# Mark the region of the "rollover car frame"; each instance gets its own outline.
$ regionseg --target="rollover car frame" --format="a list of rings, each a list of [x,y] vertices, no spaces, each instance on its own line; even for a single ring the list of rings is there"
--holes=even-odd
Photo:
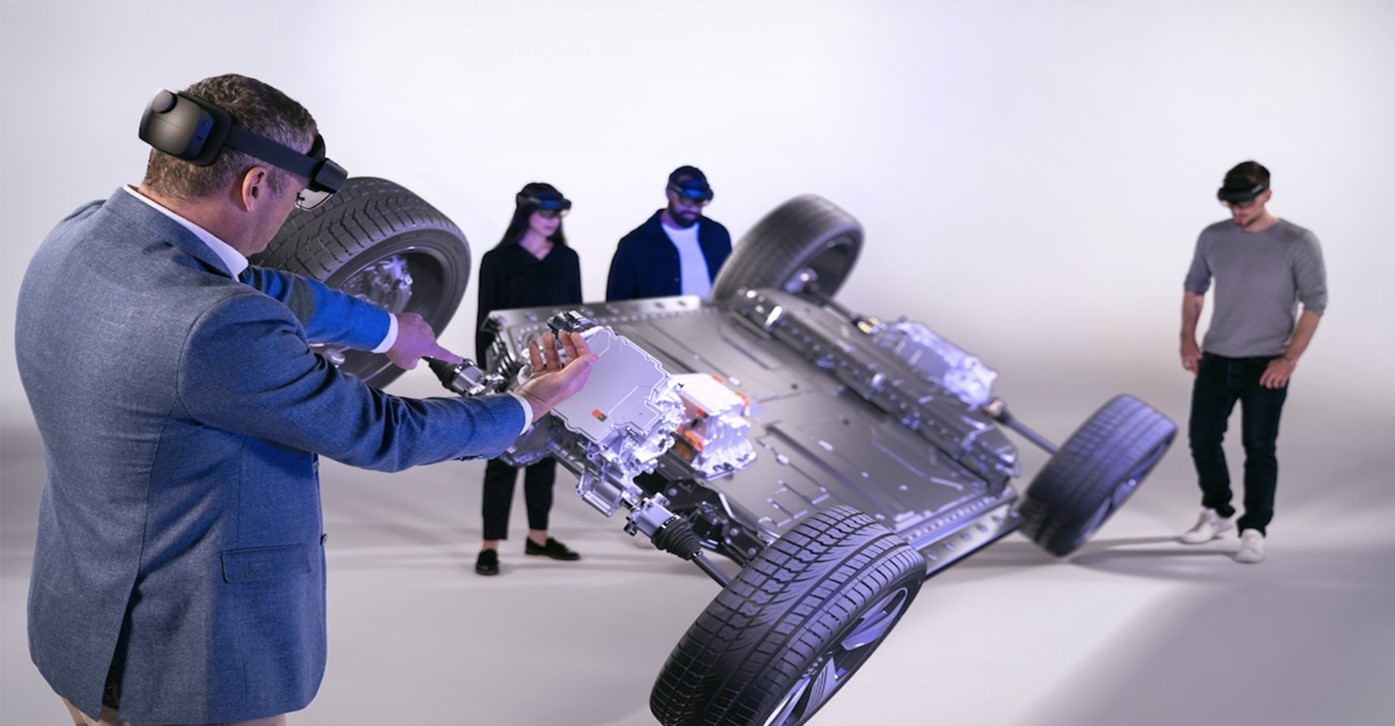
[[[650,699],[651,712],[664,724],[802,724],[843,686],[899,622],[927,578],[998,539],[1018,530],[1053,554],[1066,556],[1083,544],[1130,495],[1164,455],[1176,434],[1174,424],[1150,406],[1125,394],[1108,401],[1058,448],[1018,421],[991,391],[996,372],[920,323],[855,314],[833,300],[862,249],[862,227],[848,213],[820,197],[803,195],[776,208],[745,235],[715,281],[711,298],[680,297],[496,312],[486,324],[495,335],[487,366],[430,364],[445,385],[462,396],[504,390],[527,378],[527,344],[548,330],[580,333],[600,358],[586,387],[523,435],[501,458],[519,467],[550,455],[578,477],[577,494],[605,516],[622,515],[625,531],[698,566],[723,588],[684,635],[658,674]],[[458,304],[470,257],[462,235],[438,212],[389,181],[353,178],[330,205],[294,216],[260,262],[309,273],[397,311],[416,309],[440,330]],[[1014,489],[1018,453],[1003,431],[1011,429],[1053,455],[1023,492]],[[371,355],[326,351],[339,364],[379,386],[396,374]],[[405,208],[428,222],[392,227],[383,217]],[[742,567],[730,578],[705,556],[710,550]],[[387,229],[383,240],[341,230]],[[304,263],[330,257],[329,248],[344,250],[327,266]]]

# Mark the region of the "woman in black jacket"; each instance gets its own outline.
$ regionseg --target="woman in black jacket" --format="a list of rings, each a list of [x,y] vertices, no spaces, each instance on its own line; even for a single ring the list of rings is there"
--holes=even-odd
[[[535,182],[527,184],[516,196],[516,210],[499,244],[484,254],[479,269],[479,299],[475,354],[482,363],[493,338],[481,328],[492,311],[550,305],[581,304],[582,298],[578,255],[566,243],[561,220],[572,204],[551,184]],[[498,548],[500,540],[506,539],[517,469],[495,458],[487,462],[482,499],[483,541],[475,569],[479,575],[496,575],[499,571]],[[568,561],[579,559],[579,555],[548,534],[548,517],[552,504],[556,462],[549,457],[525,468],[524,489],[529,528],[524,553]]]

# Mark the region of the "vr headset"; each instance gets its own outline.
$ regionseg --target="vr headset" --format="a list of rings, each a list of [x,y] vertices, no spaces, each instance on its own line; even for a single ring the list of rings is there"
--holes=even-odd
[[[324,138],[317,134],[309,154],[301,153],[274,140],[237,126],[226,111],[192,94],[160,90],[145,111],[140,123],[139,138],[158,150],[199,166],[210,166],[224,146],[243,152],[274,166],[309,179],[309,185],[297,196],[297,207],[311,210],[339,190],[348,176],[343,168],[325,156]]]
[[[1251,201],[1268,189],[1270,185],[1266,182],[1254,183],[1243,182],[1239,183],[1227,183],[1217,190],[1217,197],[1223,204],[1243,204]]]
[[[703,206],[711,202],[714,197],[714,190],[703,180],[695,178],[685,178],[678,181],[669,183],[668,189],[684,200]]]
[[[572,206],[572,202],[559,194],[519,192],[516,196],[516,204],[520,207],[531,207],[539,211],[552,212],[558,215],[564,215]]]

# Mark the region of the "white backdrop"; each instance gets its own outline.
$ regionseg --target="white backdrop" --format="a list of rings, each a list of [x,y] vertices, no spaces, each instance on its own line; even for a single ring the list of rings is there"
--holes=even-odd
[[[718,194],[708,213],[740,236],[767,210],[793,195],[815,191],[854,213],[868,230],[864,258],[839,299],[860,311],[922,320],[1017,380],[1030,382],[1038,365],[1080,366],[1082,375],[1174,382],[1181,397],[1187,385],[1175,358],[1180,286],[1199,229],[1224,215],[1212,195],[1227,167],[1251,157],[1274,171],[1274,211],[1318,233],[1328,265],[1332,305],[1296,381],[1338,395],[1395,403],[1387,369],[1394,359],[1391,222],[1395,158],[1395,2],[924,2],[361,2],[4,2],[0,25],[0,260],[0,400],[6,421],[29,419],[12,352],[14,303],[23,268],[48,229],[76,206],[141,177],[146,149],[134,136],[140,112],[154,91],[229,71],[255,76],[284,90],[315,113],[333,156],[354,174],[388,177],[420,193],[464,229],[477,257],[498,239],[522,183],[549,180],[575,201],[567,232],[581,255],[586,296],[600,299],[614,242],[661,204],[665,174],[680,163],[702,166]],[[476,291],[473,286],[443,341],[469,355]]]
[[[1190,379],[1176,361],[1181,282],[1201,227],[1224,216],[1213,195],[1227,167],[1253,157],[1274,171],[1274,211],[1318,233],[1328,262],[1330,310],[1296,375],[1282,442],[1284,530],[1264,568],[1237,568],[1218,547],[1181,550],[1164,542],[1196,512],[1194,480],[1183,439],[1094,548],[1068,563],[1045,562],[1027,542],[1005,542],[945,575],[861,678],[829,705],[831,723],[887,721],[905,697],[931,687],[959,697],[932,700],[950,723],[1172,724],[1206,712],[1225,722],[1373,724],[1388,708],[1392,551],[1395,312],[1391,213],[1395,208],[1395,0],[1375,2],[1120,2],[632,1],[549,2],[0,0],[0,490],[5,529],[0,537],[0,722],[45,723],[59,707],[25,654],[23,606],[43,463],[12,355],[15,294],[28,259],[52,225],[79,205],[141,178],[147,151],[135,136],[139,116],[154,91],[230,71],[262,78],[304,103],[319,120],[332,156],[353,174],[387,177],[421,194],[465,230],[477,258],[499,238],[522,183],[549,180],[576,202],[566,230],[581,255],[586,296],[600,299],[614,242],[661,205],[665,174],[680,163],[702,166],[718,193],[709,213],[739,236],[783,199],[813,191],[850,210],[868,230],[863,258],[839,300],[858,311],[920,319],[1002,371],[999,389],[1031,426],[1057,441],[1109,394],[1129,390],[1184,423]],[[477,521],[479,464],[420,469],[409,487],[384,486],[381,475],[337,466],[325,499],[332,544],[330,671],[320,696],[296,723],[427,722],[458,707],[461,692],[503,694],[471,706],[480,723],[539,723],[563,713],[596,726],[653,723],[643,705],[654,667],[711,585],[674,561],[645,561],[576,498],[558,494],[557,531],[588,558],[572,573],[509,559],[506,583],[468,575]],[[572,627],[632,611],[640,586],[672,617],[634,618],[624,635]],[[471,353],[474,286],[442,340],[459,352]],[[442,390],[424,370],[405,375],[392,390],[433,395]],[[509,620],[537,625],[531,642],[568,644],[555,652],[519,647]],[[926,671],[924,642],[955,656]],[[1023,444],[1024,472],[1037,471],[1044,454]],[[558,602],[574,617],[550,617]]]

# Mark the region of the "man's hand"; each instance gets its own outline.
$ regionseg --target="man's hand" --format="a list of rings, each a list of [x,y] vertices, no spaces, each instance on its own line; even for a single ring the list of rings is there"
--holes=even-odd
[[[1194,338],[1183,338],[1180,351],[1182,366],[1195,375],[1198,373],[1199,362],[1202,356],[1202,352],[1199,347]]]
[[[1268,388],[1281,388],[1286,386],[1296,366],[1296,362],[1306,349],[1315,333],[1321,318],[1320,314],[1306,308],[1299,317],[1291,340],[1283,354],[1269,362],[1260,379],[1260,386]]]
[[[559,334],[567,361],[564,366],[560,361],[552,333],[544,334],[541,350],[536,340],[529,343],[529,355],[532,372],[530,378],[513,392],[525,398],[531,406],[535,422],[545,415],[554,407],[569,398],[582,388],[589,376],[591,369],[598,359],[581,336],[564,331]]]
[[[397,313],[398,333],[396,340],[386,355],[395,365],[406,370],[413,370],[422,357],[431,357],[457,364],[463,363],[463,358],[446,349],[437,343],[434,332],[421,316],[415,313]]]
[[[1284,357],[1278,357],[1271,360],[1262,374],[1259,382],[1262,387],[1274,389],[1281,388],[1287,385],[1288,381],[1296,367],[1296,362]]]
[[[1181,324],[1180,335],[1181,347],[1180,351],[1183,368],[1197,375],[1199,370],[1199,362],[1202,356],[1202,352],[1196,342],[1196,327],[1203,309],[1205,299],[1204,294],[1189,291],[1184,291],[1181,313]]]

